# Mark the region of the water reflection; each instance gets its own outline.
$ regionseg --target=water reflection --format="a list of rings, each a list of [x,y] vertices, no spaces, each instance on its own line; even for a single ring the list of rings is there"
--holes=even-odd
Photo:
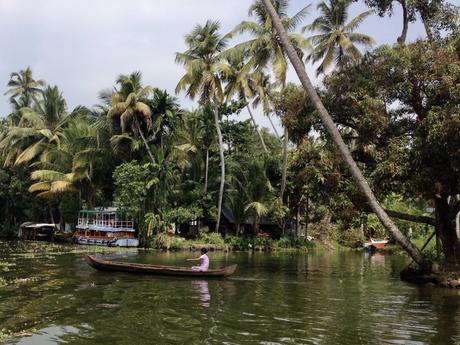
[[[233,344],[403,344],[460,344],[460,292],[413,286],[400,281],[398,272],[407,264],[407,258],[396,255],[366,255],[360,252],[278,253],[213,253],[213,260],[217,266],[239,263],[237,272],[228,279],[208,280],[98,272],[87,265],[80,254],[71,253],[53,256],[45,251],[25,251],[20,248],[3,250],[0,241],[0,258],[7,263],[0,267],[0,276],[6,285],[0,286],[0,328],[18,335],[7,344],[67,344],[71,345],[96,344],[102,345],[123,344],[221,344],[229,341]],[[111,254],[112,259],[149,263],[182,264],[189,253],[166,253],[145,251],[132,258],[122,252]],[[31,338],[24,335],[28,332],[33,333]]]
[[[385,264],[385,257],[383,254],[376,252],[370,254],[370,261],[371,265],[380,266],[384,266]]]
[[[41,329],[34,334],[24,337],[18,341],[13,343],[19,345],[32,345],[59,344],[65,342],[64,337],[72,335],[76,335],[79,333],[79,329],[72,326],[52,326]],[[12,340],[11,342],[6,343],[9,344],[13,344]]]
[[[210,296],[208,281],[204,280],[196,280],[191,282],[193,287],[199,294],[200,299],[202,303],[202,307],[209,308],[210,305],[211,295]]]

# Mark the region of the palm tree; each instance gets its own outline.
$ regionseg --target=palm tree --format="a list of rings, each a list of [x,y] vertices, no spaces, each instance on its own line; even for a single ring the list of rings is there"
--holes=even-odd
[[[236,45],[234,49],[240,49],[249,53],[251,57],[249,63],[254,65],[257,70],[262,70],[271,63],[273,73],[277,82],[284,88],[286,80],[286,75],[288,66],[287,59],[278,35],[268,14],[261,0],[256,0],[249,10],[249,15],[255,15],[255,21],[244,21],[237,26],[230,34],[240,33],[247,33],[254,37],[245,42]],[[308,48],[308,41],[301,35],[293,32],[304,18],[310,5],[306,6],[290,18],[287,14],[289,0],[274,0],[273,5],[278,15],[281,19],[283,26],[287,32],[290,40],[299,55],[303,56],[302,49]],[[282,179],[280,193],[280,198],[283,199],[285,189],[286,181],[288,146],[288,134],[286,126],[284,126],[284,139]]]
[[[11,99],[23,96],[27,99],[27,106],[30,106],[31,98],[42,91],[42,89],[45,85],[45,82],[42,80],[37,80],[33,79],[32,75],[32,71],[30,67],[27,67],[25,70],[21,70],[18,72],[11,73],[7,86],[10,89],[4,95],[9,95]]]
[[[60,145],[48,149],[46,154],[42,155],[40,161],[33,165],[41,168],[31,172],[31,179],[37,181],[29,187],[29,192],[39,192],[38,196],[50,199],[52,199],[64,193],[81,191],[86,187],[88,191],[88,201],[91,206],[93,197],[95,193],[90,191],[94,189],[91,183],[92,176],[96,165],[100,165],[102,157],[97,137],[97,128],[89,123],[86,116],[78,116],[69,120],[68,125],[62,132],[60,136]]]
[[[231,211],[235,219],[235,229],[237,233],[240,225],[248,215],[252,216],[254,233],[257,234],[259,230],[260,219],[270,211],[270,205],[273,205],[274,197],[273,188],[267,175],[268,164],[267,157],[252,157],[246,160],[240,158],[234,159],[229,161],[230,179],[229,177],[230,194],[226,204]]]
[[[264,113],[267,117],[277,138],[280,139],[280,136],[271,118],[270,113],[272,113],[271,98],[272,94],[276,88],[275,83],[270,82],[270,78],[267,74],[260,71],[255,71],[252,75],[254,86],[256,87],[253,102],[253,107],[255,108],[261,105]]]
[[[305,67],[295,50],[288,37],[285,31],[281,21],[277,14],[275,9],[269,0],[263,0],[264,5],[273,21],[283,46],[304,88],[309,96],[329,134],[336,145],[344,161],[348,167],[360,190],[366,198],[369,204],[385,228],[406,251],[413,259],[417,264],[423,264],[423,257],[421,253],[401,232],[389,217],[376,198],[359,168],[353,159],[350,152],[331,117],[321,101],[305,71]]]
[[[218,138],[221,167],[221,177],[218,204],[218,209],[216,229],[219,229],[223,195],[225,179],[225,165],[222,136],[219,121],[219,106],[224,102],[224,94],[222,84],[224,77],[229,74],[229,70],[228,66],[224,64],[223,53],[227,45],[227,36],[222,37],[219,33],[220,25],[218,22],[208,20],[204,26],[197,24],[190,34],[186,35],[185,39],[188,49],[183,53],[176,53],[176,62],[182,64],[186,69],[185,75],[181,78],[176,87],[176,94],[185,89],[187,95],[194,100],[198,95],[201,106],[212,106],[214,115],[214,120]]]
[[[154,118],[152,129],[156,140],[159,135],[159,144],[163,147],[165,139],[173,133],[177,128],[182,116],[182,112],[176,98],[169,95],[166,90],[163,91],[155,88],[153,91],[153,98],[147,100],[147,103],[151,108]]]
[[[209,150],[214,138],[212,133],[215,131],[215,127],[205,107],[202,107],[196,111],[190,112],[184,118],[184,120],[178,128],[175,134],[177,142],[176,148],[188,156],[190,165],[191,180],[198,182],[202,179],[203,163],[204,160],[204,193],[206,196],[208,184],[209,158]],[[203,159],[203,151],[205,157]]]
[[[36,102],[36,96],[42,93],[42,88],[47,84],[42,80],[35,80],[32,76],[32,71],[30,67],[28,67],[24,70],[20,70],[19,72],[11,73],[10,78],[7,84],[8,90],[3,94],[10,96],[9,100],[13,109],[12,113],[8,116],[11,126],[17,126],[21,118],[20,109],[31,106],[34,99]]]
[[[351,4],[350,0],[327,0],[320,3],[317,7],[322,14],[310,24],[302,28],[302,31],[318,32],[320,33],[310,37],[313,46],[312,51],[305,60],[315,62],[322,60],[317,70],[317,75],[324,73],[335,64],[340,69],[350,62],[354,63],[360,60],[361,54],[355,44],[360,44],[370,48],[375,43],[372,38],[364,34],[353,32],[364,19],[373,13],[371,10],[363,12],[347,23],[348,15],[348,8]]]
[[[251,182],[247,185],[246,190],[247,198],[248,202],[245,207],[245,211],[253,217],[253,226],[254,232],[257,236],[259,230],[260,219],[264,216],[267,215],[270,209],[269,205],[273,203],[273,188],[266,174],[267,166],[266,161],[262,160],[254,160],[249,163],[247,169],[247,179]]]
[[[129,75],[120,75],[117,79],[116,84],[120,87],[115,89],[110,95],[110,109],[107,114],[108,119],[119,119],[122,133],[129,132],[135,136],[140,136],[150,158],[153,163],[155,163],[154,158],[147,141],[144,135],[144,131],[149,131],[152,127],[152,112],[150,108],[146,103],[146,99],[153,90],[150,86],[142,87],[141,76],[141,72],[134,72]],[[100,97],[108,101],[109,94],[103,92]]]
[[[251,73],[251,66],[245,62],[244,51],[238,50],[236,55],[232,55],[228,57],[228,62],[231,69],[231,73],[227,79],[227,84],[225,90],[228,99],[230,99],[236,94],[239,100],[244,102],[249,113],[255,129],[258,135],[265,153],[268,153],[264,140],[253,115],[249,104],[248,99],[253,98],[257,87],[258,87],[257,83],[260,79],[257,78],[257,72]]]
[[[8,152],[5,158],[5,165],[12,165],[26,164],[37,159],[41,155],[46,153],[47,149],[53,146],[59,146],[60,142],[60,137],[69,120],[76,115],[87,112],[87,109],[83,107],[77,107],[69,114],[67,111],[66,103],[59,90],[56,86],[52,87],[48,86],[43,92],[43,99],[39,100],[31,107],[25,107],[20,109],[21,118],[18,125],[10,128],[6,135],[0,143],[0,148],[7,149]]]

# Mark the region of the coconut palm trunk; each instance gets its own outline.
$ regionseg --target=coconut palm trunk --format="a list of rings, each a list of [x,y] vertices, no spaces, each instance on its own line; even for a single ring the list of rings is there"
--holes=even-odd
[[[280,136],[271,118],[270,114],[267,114],[267,116],[269,120],[273,130],[274,130],[274,132],[277,138],[280,139]]]
[[[206,147],[206,153],[205,170],[205,179],[204,190],[204,194],[207,194],[208,184],[208,179],[209,161],[209,147]]]
[[[319,97],[306,73],[304,65],[298,56],[287,36],[279,17],[276,12],[270,0],[261,0],[267,10],[278,33],[282,44],[304,88],[315,107],[322,121],[333,141],[336,145],[344,161],[347,165],[355,180],[360,190],[366,198],[370,206],[379,219],[382,224],[393,237],[404,249],[415,262],[419,264],[423,264],[423,258],[421,253],[402,233],[386,213],[376,198],[359,168],[353,159],[349,150],[342,138],[335,124]]]
[[[284,129],[283,150],[283,156],[282,173],[282,177],[280,195],[280,199],[283,200],[284,193],[285,191],[287,174],[288,156],[288,130],[286,125],[284,125]]]
[[[150,158],[153,164],[154,163],[155,165],[155,160],[148,144],[142,132],[140,125],[136,116],[134,116],[134,119],[136,124],[137,130],[140,135],[144,145]]]
[[[218,204],[218,209],[216,227],[216,231],[219,231],[221,213],[224,188],[225,178],[225,164],[223,148],[223,142],[222,135],[219,122],[219,113],[217,101],[214,106],[214,117],[216,129],[218,137],[219,151],[220,154],[221,176]]]
[[[265,153],[268,153],[268,151],[261,133],[257,126],[256,122],[251,110],[250,109],[249,105],[246,105],[247,109],[249,113],[255,129],[259,137],[263,148]]]

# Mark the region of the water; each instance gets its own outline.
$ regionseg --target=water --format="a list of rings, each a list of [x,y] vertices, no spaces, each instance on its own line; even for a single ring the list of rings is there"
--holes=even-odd
[[[460,291],[413,286],[400,281],[397,274],[407,261],[401,256],[377,255],[369,256],[359,252],[309,253],[210,253],[211,266],[215,267],[237,262],[239,267],[231,278],[212,280],[147,276],[98,272],[86,265],[82,258],[82,247],[76,247],[66,254],[61,247],[54,247],[54,253],[42,245],[0,242],[0,329],[3,334],[13,332],[15,336],[4,338],[5,344],[315,344],[460,344]],[[188,252],[174,253],[150,252],[131,250],[106,253],[108,258],[129,261],[184,265],[184,259],[195,255]]]

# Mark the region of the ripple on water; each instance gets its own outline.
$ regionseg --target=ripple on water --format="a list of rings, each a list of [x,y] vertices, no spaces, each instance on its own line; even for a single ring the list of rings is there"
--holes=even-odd
[[[3,273],[8,281],[17,280],[17,284],[0,287],[0,329],[5,327],[13,333],[37,328],[32,337],[12,338],[8,344],[31,344],[31,339],[48,344],[177,344],[374,344],[376,339],[383,344],[455,344],[459,342],[460,326],[460,308],[457,295],[446,300],[437,290],[422,290],[402,283],[394,277],[401,258],[394,255],[374,262],[356,253],[282,255],[235,253],[224,254],[212,253],[212,259],[220,264],[236,262],[240,265],[232,279],[218,280],[197,280],[139,276],[124,274],[104,274],[87,267],[80,254],[44,255],[34,252],[35,261],[31,254],[15,256],[11,270]],[[130,257],[124,260],[181,263],[188,253],[149,253]],[[121,259],[124,252],[110,254],[113,259]]]

